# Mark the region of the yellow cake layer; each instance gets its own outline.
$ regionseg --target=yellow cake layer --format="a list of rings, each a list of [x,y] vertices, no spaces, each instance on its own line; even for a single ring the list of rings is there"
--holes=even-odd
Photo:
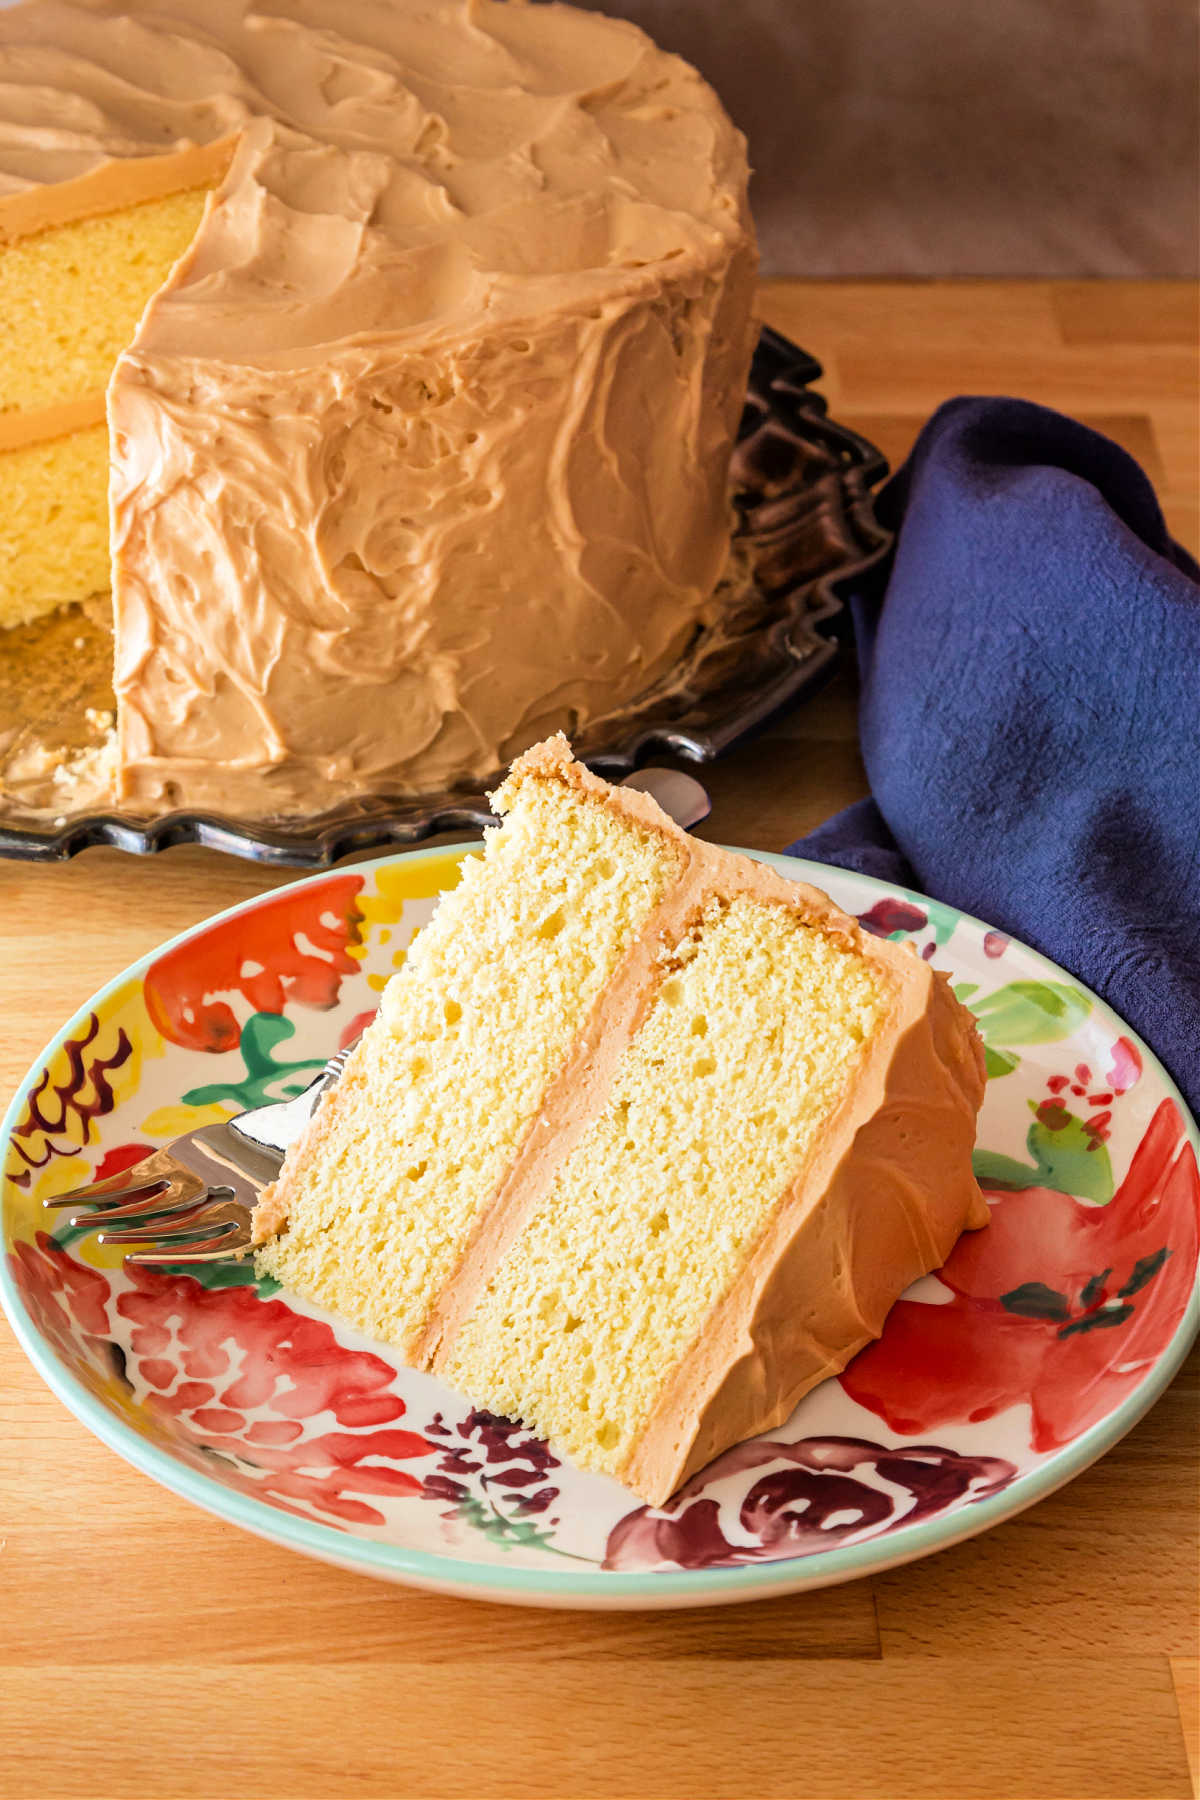
[[[108,499],[109,441],[105,422],[6,447],[5,432],[38,433],[43,411],[55,431],[63,431],[50,409],[89,398],[98,410],[116,359],[133,338],[144,309],[196,234],[209,189],[199,187],[108,214],[42,230],[0,250],[0,627],[27,623],[65,603],[81,601],[110,586]]]
[[[65,602],[82,600],[109,587],[109,533],[107,491],[110,446],[106,423],[68,436],[0,453],[0,628],[28,623]]]
[[[195,237],[208,196],[205,187],[25,236],[0,252],[0,414],[13,410],[26,412],[104,390],[119,353],[131,342],[146,304]]]
[[[674,1368],[692,1345],[718,1301],[734,1284],[842,1094],[886,1005],[879,974],[862,957],[782,907],[744,898],[710,903],[700,935],[685,942],[650,1014],[620,1063],[607,1104],[562,1168],[457,1334],[438,1370],[450,1383],[498,1412],[521,1418],[585,1467],[618,1475]]]
[[[661,834],[631,823],[554,782],[527,780],[519,788],[503,828],[489,835],[485,855],[466,859],[459,886],[441,904],[386,992],[383,1009],[318,1118],[318,1127],[278,1193],[288,1212],[288,1228],[258,1256],[261,1269],[376,1335],[409,1348],[468,1243],[476,1220],[515,1158],[588,1015],[619,961],[677,874],[678,855]]]

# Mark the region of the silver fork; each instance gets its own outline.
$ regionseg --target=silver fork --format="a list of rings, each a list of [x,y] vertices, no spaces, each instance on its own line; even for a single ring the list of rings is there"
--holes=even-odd
[[[187,1133],[124,1171],[43,1201],[46,1209],[91,1208],[71,1215],[69,1225],[80,1230],[99,1228],[98,1242],[116,1245],[152,1245],[156,1248],[130,1251],[125,1261],[148,1266],[202,1264],[242,1255],[252,1246],[253,1212],[263,1189],[277,1177],[286,1151],[314,1111],[326,1089],[340,1077],[353,1044],[333,1057],[306,1090],[291,1099],[250,1110],[232,1119]],[[649,792],[679,825],[688,830],[707,816],[711,802],[701,783],[680,771],[649,767],[627,776],[622,785]]]
[[[252,1243],[252,1215],[262,1190],[277,1177],[286,1151],[315,1110],[326,1090],[340,1078],[353,1045],[335,1054],[305,1090],[286,1101],[268,1104],[184,1135],[122,1172],[44,1201],[46,1209],[90,1208],[72,1215],[68,1223],[76,1229],[100,1228],[98,1242],[115,1245],[152,1244],[155,1248],[129,1252],[125,1261],[148,1266],[208,1263],[243,1254]]]

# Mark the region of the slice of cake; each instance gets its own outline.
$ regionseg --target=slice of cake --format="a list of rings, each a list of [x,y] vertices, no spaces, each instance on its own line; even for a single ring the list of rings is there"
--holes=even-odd
[[[942,1263],[961,1231],[988,1219],[970,1165],[984,1066],[973,1022],[942,978],[908,950],[866,934],[821,892],[681,833],[647,796],[611,788],[574,762],[561,736],[522,756],[493,802],[505,821],[415,942],[346,1070],[260,1206],[261,1268],[437,1372],[479,1404],[521,1419],[584,1467],[612,1475],[655,1504],[727,1445],[780,1423],[802,1395],[876,1337],[901,1290]]]

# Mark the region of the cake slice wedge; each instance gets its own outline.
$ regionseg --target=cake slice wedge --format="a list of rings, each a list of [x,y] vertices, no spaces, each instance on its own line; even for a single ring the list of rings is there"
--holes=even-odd
[[[961,1231],[988,1219],[970,1167],[984,1063],[973,1021],[939,974],[905,948],[870,936],[818,890],[680,832],[648,797],[612,788],[575,763],[562,737],[527,752],[494,799],[504,822],[416,942],[344,1075],[260,1207],[261,1268],[384,1339],[489,1409],[521,1418],[581,1466],[613,1476],[656,1505],[727,1445],[781,1423],[802,1395],[877,1336],[902,1289],[943,1262]]]

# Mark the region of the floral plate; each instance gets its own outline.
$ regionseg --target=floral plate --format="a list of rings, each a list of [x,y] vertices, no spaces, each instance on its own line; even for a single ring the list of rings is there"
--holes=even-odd
[[[993,1211],[989,1229],[964,1237],[939,1275],[919,1281],[892,1310],[882,1339],[804,1400],[784,1427],[726,1452],[663,1509],[644,1508],[613,1481],[580,1474],[517,1424],[487,1413],[239,1263],[203,1275],[124,1269],[116,1255],[66,1227],[48,1234],[41,1198],[125,1166],[182,1131],[303,1087],[331,1050],[357,1032],[469,846],[404,854],[319,875],[223,913],[130,968],[65,1025],[19,1090],[3,1125],[4,1303],[20,1341],[49,1385],[93,1432],[144,1472],[216,1514],[277,1542],[362,1572],[463,1594],[538,1605],[648,1607],[713,1604],[825,1585],[916,1558],[1004,1520],[1082,1471],[1138,1420],[1173,1376],[1197,1327],[1197,1135],[1163,1067],[1102,1003],[1042,957],[950,908],[857,876],[780,857],[761,858],[786,875],[817,881],[875,933],[909,941],[950,973],[986,1042],[989,1079],[975,1165]]]

